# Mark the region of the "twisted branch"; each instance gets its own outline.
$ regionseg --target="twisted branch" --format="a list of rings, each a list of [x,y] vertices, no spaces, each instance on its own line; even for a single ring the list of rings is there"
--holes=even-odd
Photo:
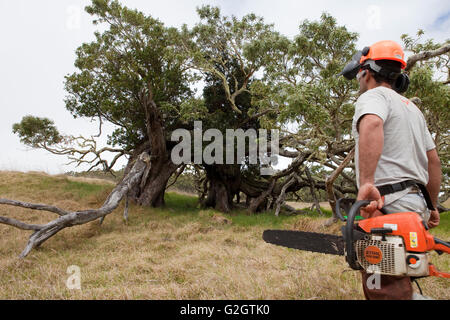
[[[4,199],[0,199],[0,204],[15,206],[36,210],[42,210],[52,212],[57,214],[61,217],[44,225],[35,225],[29,224],[10,218],[0,217],[0,223],[12,226],[24,230],[33,230],[34,232],[30,237],[28,242],[25,248],[21,254],[20,258],[26,257],[32,249],[40,245],[48,239],[60,231],[65,228],[83,224],[99,219],[103,219],[107,215],[114,211],[119,205],[123,198],[128,194],[129,190],[139,183],[146,168],[150,162],[150,158],[148,154],[143,152],[136,161],[133,167],[123,180],[114,188],[104,203],[101,208],[74,212],[69,212],[53,206],[27,203],[19,201]]]

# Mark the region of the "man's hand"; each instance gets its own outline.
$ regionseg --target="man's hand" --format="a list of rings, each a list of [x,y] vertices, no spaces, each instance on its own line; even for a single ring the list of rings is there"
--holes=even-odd
[[[381,215],[383,214],[378,210],[384,207],[384,200],[381,196],[377,188],[371,183],[368,183],[361,186],[358,193],[357,200],[371,200],[370,204],[361,210],[361,216],[364,218],[369,218]]]
[[[439,225],[440,219],[439,211],[437,210],[432,210],[430,216],[430,217],[427,224],[430,229],[435,227]]]

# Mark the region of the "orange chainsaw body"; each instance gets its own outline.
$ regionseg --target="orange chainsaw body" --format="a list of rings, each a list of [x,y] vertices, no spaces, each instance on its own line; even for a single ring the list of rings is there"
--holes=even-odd
[[[402,238],[405,247],[405,251],[412,254],[417,253],[427,253],[430,251],[435,250],[438,252],[443,252],[450,253],[450,248],[442,244],[436,242],[434,236],[429,233],[426,225],[420,215],[414,212],[403,212],[399,213],[390,214],[359,221],[358,226],[367,234],[382,234],[385,236],[397,236]],[[430,275],[448,278],[450,277],[450,273],[440,272],[434,266],[430,264],[428,270]],[[367,253],[372,254],[372,258],[378,252],[369,252]],[[413,260],[411,264],[416,263]]]

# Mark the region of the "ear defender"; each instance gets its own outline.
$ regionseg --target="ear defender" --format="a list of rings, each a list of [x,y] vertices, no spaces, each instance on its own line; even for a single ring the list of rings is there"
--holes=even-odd
[[[410,82],[409,76],[405,73],[401,73],[397,78],[392,88],[394,90],[398,93],[402,93],[406,92],[409,86]]]

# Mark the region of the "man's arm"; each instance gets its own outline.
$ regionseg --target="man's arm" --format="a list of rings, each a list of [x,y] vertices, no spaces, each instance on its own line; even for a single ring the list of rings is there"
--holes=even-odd
[[[442,174],[441,168],[441,164],[436,148],[427,152],[428,162],[428,167],[429,181],[427,185],[427,189],[430,195],[433,205],[436,209],[438,202],[438,198],[441,184]]]
[[[438,197],[440,189],[441,181],[442,177],[441,164],[436,148],[427,152],[429,181],[426,187],[430,195],[433,206],[437,209],[438,202]],[[438,209],[431,211],[430,219],[427,225],[431,228],[436,227],[439,223],[440,219]]]
[[[384,143],[383,120],[379,117],[372,114],[364,115],[359,123],[359,168],[360,172],[359,174],[360,186],[368,183],[370,184],[374,184],[374,178],[377,165],[383,150]]]
[[[384,203],[378,190],[374,184],[374,178],[377,165],[383,150],[384,143],[383,120],[376,115],[368,114],[363,116],[359,123],[359,177],[360,187],[357,200],[373,200],[371,204],[364,209],[361,215],[371,215],[376,209],[380,209],[383,207]]]

